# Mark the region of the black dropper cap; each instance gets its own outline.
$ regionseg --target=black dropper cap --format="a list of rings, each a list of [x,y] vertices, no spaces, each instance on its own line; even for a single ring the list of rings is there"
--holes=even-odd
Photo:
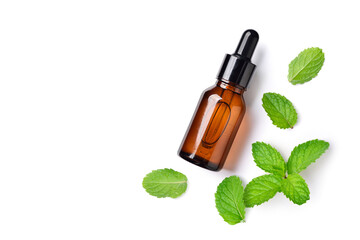
[[[219,72],[217,78],[218,79],[225,82],[232,82],[246,89],[254,71],[257,66],[251,63],[251,58],[256,47],[259,37],[258,33],[254,30],[246,30],[243,34],[234,54],[230,55],[226,54],[223,62]]]

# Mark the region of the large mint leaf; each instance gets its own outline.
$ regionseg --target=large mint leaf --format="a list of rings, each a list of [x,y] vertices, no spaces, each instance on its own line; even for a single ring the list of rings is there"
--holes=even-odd
[[[281,187],[282,177],[271,174],[268,174],[270,175],[265,175],[257,177],[251,180],[246,186],[244,192],[244,198],[245,206],[248,207],[252,207],[256,205],[259,205],[267,201],[273,197],[275,196],[275,194],[281,190]]]
[[[329,147],[329,143],[325,141],[316,139],[314,140],[308,141],[304,143],[300,144],[294,148],[291,154],[287,163],[287,167],[288,171],[289,174],[296,173],[298,173],[305,169],[312,163],[316,161]]]
[[[297,121],[297,114],[295,109],[292,104],[288,99],[281,95],[276,93],[265,93],[263,96],[262,101],[262,105],[265,110],[270,118],[272,120],[273,124],[282,129],[293,128]]]
[[[286,165],[284,160],[280,153],[274,148],[270,145],[262,142],[257,142],[252,144],[252,154],[254,158],[256,165],[265,171],[271,173],[281,176],[285,176],[286,169]]]
[[[308,187],[305,181],[300,175],[295,173],[296,174],[290,174],[286,179],[282,179],[282,183],[281,190],[287,198],[288,198],[294,203],[300,205],[306,202],[306,201],[310,199],[309,193],[310,194]]]
[[[145,189],[150,195],[155,196],[159,198],[167,197],[176,198],[183,194],[186,190],[187,186],[187,177],[183,174],[172,169],[167,169],[163,169],[155,170],[145,176],[142,184]]]
[[[316,77],[318,73],[321,69],[323,65],[325,59],[324,54],[321,49],[316,47],[317,48],[310,48],[306,49],[299,54],[295,59],[293,59],[289,65],[288,78],[289,82],[293,84],[293,85],[298,84],[302,84],[309,81],[315,77]]]
[[[242,222],[245,218],[245,207],[243,199],[243,195],[244,193],[242,183],[239,177],[235,176],[231,176],[224,179],[218,186],[215,195],[216,208],[218,209],[219,214],[223,217],[224,221],[232,225]]]

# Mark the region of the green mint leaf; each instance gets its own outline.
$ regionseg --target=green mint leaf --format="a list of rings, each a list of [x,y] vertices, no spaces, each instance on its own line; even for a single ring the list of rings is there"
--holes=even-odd
[[[273,124],[282,129],[293,128],[297,121],[297,114],[295,109],[292,104],[288,99],[281,95],[276,93],[265,93],[263,96],[262,101],[262,105],[265,110],[270,118],[272,120]]]
[[[287,198],[296,204],[301,205],[310,199],[310,193],[307,185],[305,181],[300,175],[295,173],[296,174],[289,174],[287,178],[282,180],[281,190]]]
[[[245,215],[245,207],[243,197],[244,192],[243,188],[242,183],[239,177],[235,176],[231,176],[226,178],[218,185],[217,190],[215,196],[216,207],[220,215],[223,217],[224,221],[232,225],[239,223],[244,221]]]
[[[183,194],[186,190],[187,186],[187,177],[183,174],[172,169],[161,169],[155,170],[146,175],[143,180],[142,184],[145,190],[151,195],[156,197],[161,198],[167,197],[176,198]]]
[[[298,173],[305,169],[312,163],[316,161],[329,147],[329,143],[325,141],[316,139],[314,140],[308,141],[304,143],[300,144],[294,148],[291,154],[287,163],[287,169],[289,174],[296,173]]]
[[[262,142],[257,142],[252,144],[252,154],[254,158],[256,165],[265,171],[269,173],[272,173],[281,176],[285,176],[286,169],[286,165],[284,160],[280,153],[274,148],[270,145]]]
[[[256,205],[259,205],[265,202],[274,197],[277,192],[281,191],[281,187],[282,177],[271,174],[268,174],[270,175],[265,175],[257,177],[251,180],[246,186],[244,192],[244,202],[246,207],[252,207]]]
[[[302,84],[309,81],[315,77],[316,77],[318,73],[321,69],[323,65],[325,59],[323,54],[322,49],[315,47],[317,48],[310,48],[306,49],[299,54],[295,59],[293,59],[289,65],[288,78],[289,82],[293,84],[293,85],[298,84]]]

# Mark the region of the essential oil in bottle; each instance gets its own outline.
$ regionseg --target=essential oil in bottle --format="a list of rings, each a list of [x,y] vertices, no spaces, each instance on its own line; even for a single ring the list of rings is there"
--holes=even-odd
[[[256,47],[259,37],[258,33],[253,30],[246,30],[243,34],[234,54],[226,54],[217,77],[217,83],[204,91],[201,96],[198,104],[178,152],[179,156],[188,161],[204,168],[215,171],[220,170],[223,166],[245,113],[245,103],[243,98],[243,94],[246,90],[249,82],[256,67],[250,60]]]

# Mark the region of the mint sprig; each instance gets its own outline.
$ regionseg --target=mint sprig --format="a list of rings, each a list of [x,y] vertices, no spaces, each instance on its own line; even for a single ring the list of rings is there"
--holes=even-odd
[[[289,63],[288,78],[289,82],[294,85],[298,84],[302,84],[309,81],[317,76],[322,67],[325,60],[324,54],[320,48],[314,47],[316,48],[310,48],[306,49],[299,54],[296,58],[292,60],[290,64]]]
[[[311,163],[316,161],[329,147],[329,143],[322,140],[315,139],[301,144],[294,148],[287,164],[287,169],[288,176],[281,171],[273,171],[273,169],[282,169],[281,156],[276,149],[265,143],[257,142],[252,145],[252,149],[254,160],[259,167],[268,172],[270,168],[272,174],[268,175],[264,175],[253,179],[245,188],[244,193],[244,198],[246,207],[252,207],[255,205],[259,205],[269,200],[278,192],[283,192],[286,197],[296,204],[300,205],[306,202],[309,198],[310,193],[307,185],[305,181],[298,173],[307,168]]]
[[[282,129],[284,129],[293,128],[297,121],[297,113],[292,103],[285,97],[279,94],[275,93],[265,93],[263,96],[262,101],[262,105],[264,109],[274,125]]]
[[[146,175],[143,180],[142,184],[145,190],[151,195],[156,197],[161,198],[167,197],[176,198],[183,194],[186,190],[187,186],[187,177],[183,174],[172,169],[164,168],[166,169],[161,169],[155,170]]]

